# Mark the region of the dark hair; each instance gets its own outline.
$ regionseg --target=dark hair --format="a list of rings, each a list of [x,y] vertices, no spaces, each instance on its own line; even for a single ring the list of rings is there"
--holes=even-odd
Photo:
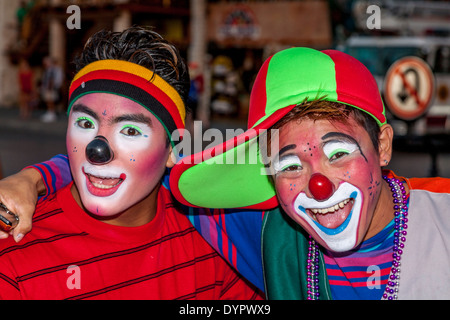
[[[175,88],[180,95],[186,106],[187,105],[190,83],[188,68],[181,56],[179,50],[157,33],[147,28],[133,26],[121,32],[115,32],[103,30],[98,32],[91,36],[85,45],[81,54],[74,60],[76,72],[80,70],[85,66],[95,61],[110,59],[129,61],[145,67],[154,72]]]
[[[270,145],[271,136],[270,133],[270,129],[278,129],[292,121],[299,121],[305,118],[313,120],[319,120],[323,119],[333,121],[340,121],[346,123],[351,115],[352,115],[356,122],[364,128],[368,133],[376,152],[379,153],[379,141],[380,127],[373,117],[366,112],[351,106],[336,102],[326,101],[324,97],[311,101],[304,101],[296,106],[267,131],[267,145]]]

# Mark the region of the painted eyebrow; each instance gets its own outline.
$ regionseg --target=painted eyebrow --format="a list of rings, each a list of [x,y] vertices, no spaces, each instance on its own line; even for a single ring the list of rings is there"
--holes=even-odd
[[[367,162],[368,161],[366,157],[362,151],[357,141],[352,137],[351,136],[341,132],[330,132],[326,134],[320,139],[325,140],[335,138],[337,138],[341,140],[345,140],[346,141],[354,144],[357,146],[359,151],[366,161]],[[325,143],[332,141],[335,141],[333,140],[328,140],[330,141],[325,141]]]
[[[74,112],[78,112],[87,114],[94,118],[94,119],[98,121],[99,119],[98,115],[91,109],[83,104],[76,104],[72,107],[72,111]]]
[[[294,144],[289,144],[291,145],[287,145],[280,149],[280,151],[278,153],[277,157],[280,158],[280,156],[284,153],[288,151],[296,148],[296,145]]]
[[[119,116],[112,119],[111,122],[113,124],[125,121],[128,121],[142,123],[147,124],[151,127],[152,126],[152,122],[151,118],[147,117],[142,114],[125,114],[120,116]],[[95,120],[99,121],[99,117],[97,113],[85,105],[80,103],[79,104],[75,104],[72,108],[73,112],[76,112],[85,113],[89,115],[95,119]]]
[[[358,145],[357,141],[352,137],[351,136],[341,132],[330,132],[326,134],[320,139],[325,140],[329,138],[338,138],[343,139]]]
[[[149,125],[151,128],[152,126],[152,122],[151,118],[144,116],[146,115],[140,114],[126,114],[119,116],[112,119],[110,123],[114,124],[126,121],[141,123]]]

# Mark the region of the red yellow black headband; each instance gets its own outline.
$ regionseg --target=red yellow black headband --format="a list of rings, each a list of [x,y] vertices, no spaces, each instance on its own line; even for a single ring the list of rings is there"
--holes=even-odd
[[[111,93],[126,97],[140,104],[149,111],[162,123],[170,138],[176,129],[184,129],[185,125],[185,106],[179,94],[172,86],[159,76],[150,70],[144,67],[131,62],[120,60],[100,60],[89,64],[80,70],[73,79],[69,89],[69,95],[68,114],[74,102],[82,96],[90,93],[101,92]],[[183,130],[179,131],[181,137]]]

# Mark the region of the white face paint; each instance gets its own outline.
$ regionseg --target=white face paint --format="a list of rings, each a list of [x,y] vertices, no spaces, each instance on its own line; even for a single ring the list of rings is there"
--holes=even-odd
[[[381,191],[382,182],[379,156],[367,131],[352,116],[348,122],[340,122],[324,120],[314,120],[305,118],[301,121],[291,121],[279,129],[279,151],[278,156],[280,160],[276,163],[277,154],[274,156],[275,186],[280,204],[288,216],[308,233],[322,246],[332,251],[341,252],[351,250],[360,244],[368,234]],[[332,192],[323,197],[321,193],[327,191],[319,180],[310,180],[317,173],[322,175],[328,180],[332,187]]]
[[[295,211],[301,219],[305,220],[321,239],[326,243],[330,250],[337,252],[343,252],[353,249],[356,244],[358,233],[359,222],[361,214],[362,200],[362,195],[358,188],[348,183],[343,183],[330,198],[324,201],[316,201],[315,199],[307,197],[305,193],[300,193],[295,200],[293,206]],[[327,223],[330,225],[339,224],[337,227],[330,228],[326,227]],[[320,224],[317,219],[323,219]],[[330,219],[334,219],[326,222],[326,219]],[[330,214],[326,217],[327,213],[334,213]],[[310,210],[309,214],[306,210]],[[339,213],[339,216],[335,216]]]
[[[276,159],[273,164],[273,169],[276,175],[277,174],[283,172],[298,170],[301,170],[302,165],[300,160],[298,156],[294,155],[287,155],[280,158],[281,159]]]
[[[331,160],[335,159],[339,155],[346,154],[350,154],[360,149],[358,147],[355,143],[344,141],[340,141],[332,140],[324,144],[323,149],[324,154]]]
[[[80,196],[83,205],[86,210],[98,216],[113,216],[123,212],[149,196],[158,184],[166,168],[166,164],[170,150],[167,144],[167,137],[163,125],[147,110],[134,101],[117,95],[105,93],[92,93],[81,97],[75,102],[70,114],[67,135],[67,146],[72,175]],[[107,164],[95,165],[90,163],[86,156],[86,146],[98,135],[105,136],[114,154],[113,160]]]

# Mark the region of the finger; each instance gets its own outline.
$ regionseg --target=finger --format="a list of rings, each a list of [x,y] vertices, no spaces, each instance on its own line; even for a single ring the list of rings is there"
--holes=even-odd
[[[26,218],[28,217],[27,207],[26,206],[22,206],[15,201],[11,200],[11,199],[3,197],[0,197],[0,203],[1,203],[13,214],[19,216],[19,220],[20,218],[21,220],[22,216]],[[33,210],[34,212],[34,207]]]
[[[17,226],[12,230],[12,234],[14,238],[14,240],[18,243],[27,233],[31,231],[32,227],[32,221],[30,217],[32,215],[24,214],[19,218],[19,222]]]
[[[10,211],[15,213],[17,210],[15,201],[5,196],[0,194],[0,203],[1,203],[7,207]]]
[[[24,235],[24,234],[19,232],[18,230],[16,233],[13,233],[13,237],[15,242],[18,243],[23,239]]]
[[[6,232],[0,230],[0,239],[4,239],[8,238],[9,234]]]
[[[11,209],[12,214],[16,215],[16,219],[18,216],[18,222],[16,226],[10,232],[16,242],[18,242],[31,230],[32,226],[32,217],[34,212],[34,208],[32,205],[22,204],[18,206],[17,205],[17,209],[14,213]]]

